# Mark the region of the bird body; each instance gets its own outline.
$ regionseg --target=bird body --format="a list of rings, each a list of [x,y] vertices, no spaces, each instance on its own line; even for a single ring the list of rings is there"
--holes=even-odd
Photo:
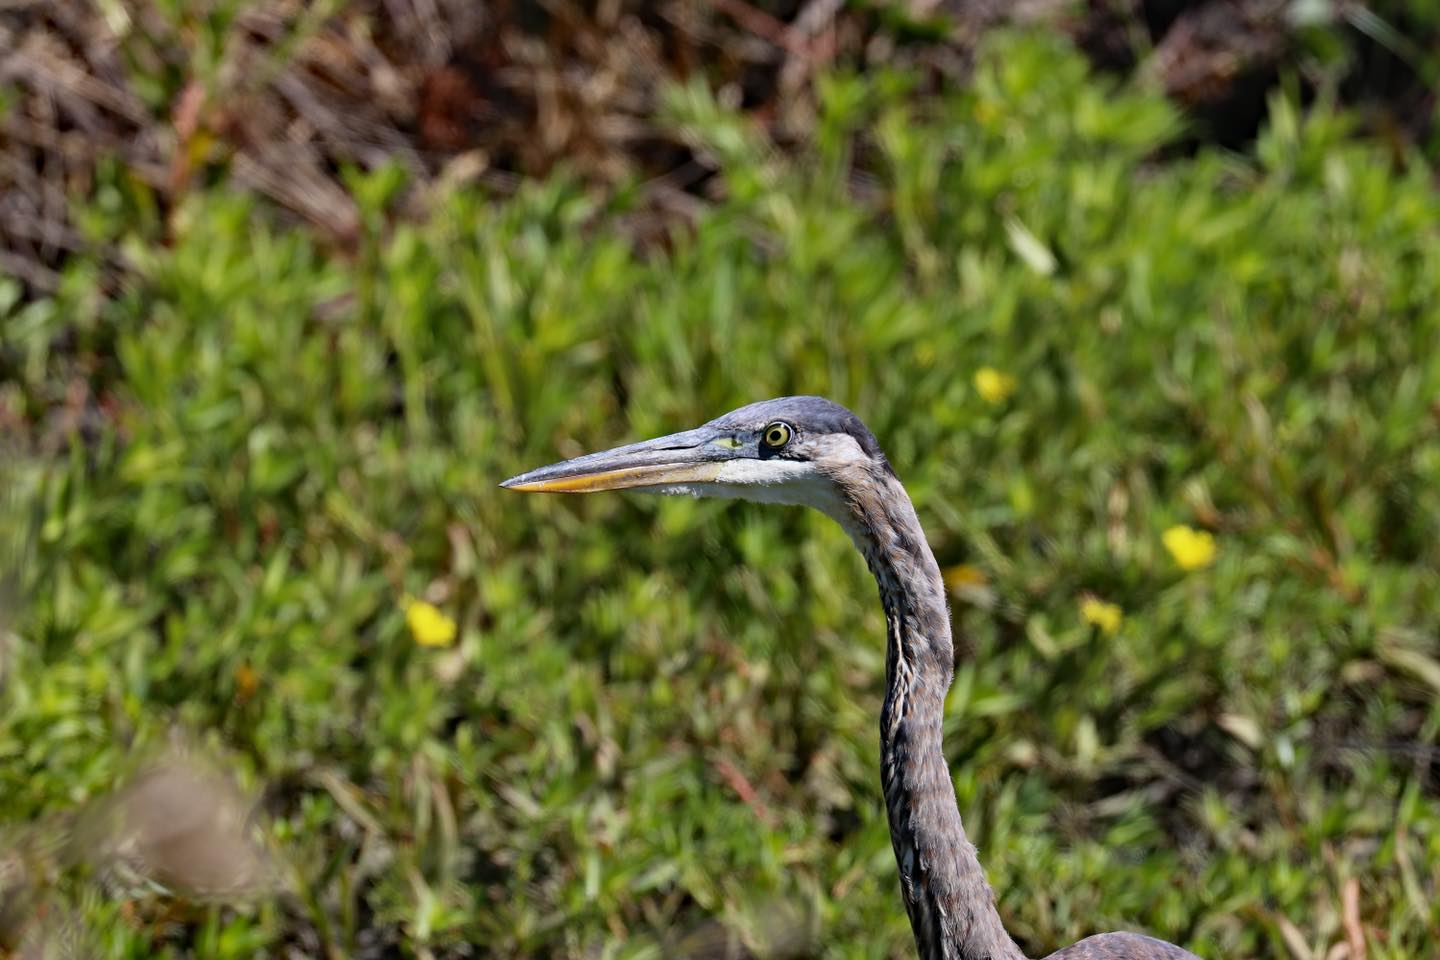
[[[1198,960],[1194,954],[1175,945],[1149,936],[1127,932],[1114,932],[1094,935],[1048,955],[1044,960]]]
[[[953,645],[948,607],[940,572],[909,497],[873,435],[850,410],[821,397],[787,397],[747,405],[696,429],[540,468],[506,481],[503,486],[542,493],[629,489],[813,506],[837,520],[852,538],[877,582],[886,621],[886,692],[880,716],[881,781],[904,902],[921,960],[1026,960],[1005,929],[975,849],[966,836],[942,747],[943,704],[953,676]],[[1197,960],[1194,955],[1174,945],[1137,933],[1095,935],[1050,955],[1049,960]]]

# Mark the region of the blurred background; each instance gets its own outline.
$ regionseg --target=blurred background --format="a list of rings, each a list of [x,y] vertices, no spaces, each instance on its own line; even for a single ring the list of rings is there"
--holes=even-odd
[[[946,745],[962,810],[1010,929],[1030,956],[1104,929],[1139,928],[1217,959],[1378,960],[1440,954],[1440,8],[1427,0],[908,0],[272,0],[0,0],[0,955],[22,957],[900,958],[913,955],[877,781],[884,624],[868,573],[839,529],[800,510],[631,496],[520,499],[495,483],[527,467],[700,423],[745,401],[818,392],[853,407],[874,430],[911,491],[945,573],[963,651],[947,710]]]

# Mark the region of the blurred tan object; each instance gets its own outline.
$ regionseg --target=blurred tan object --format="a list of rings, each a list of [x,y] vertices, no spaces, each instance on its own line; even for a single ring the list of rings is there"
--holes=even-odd
[[[38,912],[36,920],[27,930],[23,941],[14,955],[15,960],[89,960],[103,956],[96,948],[89,932],[73,911],[47,902]]]
[[[83,948],[86,933],[72,914],[74,888],[66,895],[58,894],[65,876],[98,877],[102,891],[81,884],[79,896],[116,896],[131,899],[170,893],[192,900],[245,900],[259,897],[272,888],[274,876],[270,860],[255,834],[253,803],[214,762],[175,749],[140,768],[126,783],[80,808],[0,833],[0,956],[13,949],[23,957],[80,957],[98,955]]]
[[[271,868],[264,850],[253,836],[252,803],[227,776],[199,758],[177,752],[146,766],[126,785],[83,815],[71,840],[71,860],[97,858],[116,881],[150,881],[191,897],[227,899],[258,894],[270,886]]]

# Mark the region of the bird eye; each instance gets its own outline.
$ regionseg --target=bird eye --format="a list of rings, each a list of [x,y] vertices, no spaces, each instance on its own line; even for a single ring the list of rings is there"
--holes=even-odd
[[[768,425],[763,432],[763,440],[765,445],[772,448],[779,448],[785,446],[792,438],[793,431],[789,425],[781,421],[776,421]]]

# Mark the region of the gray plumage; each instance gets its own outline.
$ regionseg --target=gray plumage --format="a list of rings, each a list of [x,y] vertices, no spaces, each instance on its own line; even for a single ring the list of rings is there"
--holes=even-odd
[[[942,748],[943,708],[953,671],[953,647],[948,606],[941,576],[912,503],[873,435],[850,410],[821,397],[788,397],[746,405],[696,429],[535,470],[505,482],[504,486],[525,490],[575,492],[625,488],[811,505],[833,517],[848,531],[875,578],[886,619],[886,693],[880,717],[881,781],[904,902],[922,960],[1026,960],[1004,927],[975,849],[965,833]],[[1112,933],[1090,937],[1050,955],[1049,960],[1197,960],[1192,953],[1139,933]]]

